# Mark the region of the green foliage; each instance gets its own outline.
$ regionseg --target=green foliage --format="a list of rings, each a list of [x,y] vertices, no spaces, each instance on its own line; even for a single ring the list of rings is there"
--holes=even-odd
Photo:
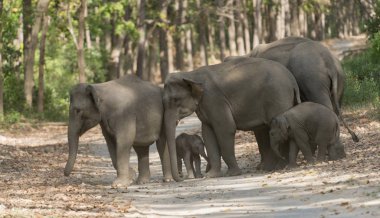
[[[6,74],[4,80],[4,109],[5,115],[12,112],[19,112],[19,113],[23,112],[25,108],[24,105],[25,100],[24,96],[23,87],[23,81],[16,78],[17,77],[13,74]]]
[[[345,105],[354,106],[371,105],[377,109],[379,116],[380,114],[380,66],[378,62],[380,55],[375,47],[371,47],[368,51],[350,58],[344,61],[343,65],[346,75],[346,83],[344,96],[343,100],[344,100],[343,104]],[[371,42],[373,46],[373,39]]]
[[[365,28],[368,34],[370,39],[374,38],[377,33],[379,32],[380,28],[380,1],[378,0],[375,3],[374,7],[374,11],[375,13],[368,21],[365,25]]]

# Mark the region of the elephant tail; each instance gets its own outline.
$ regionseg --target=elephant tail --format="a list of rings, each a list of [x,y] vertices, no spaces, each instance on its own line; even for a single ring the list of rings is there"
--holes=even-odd
[[[300,104],[301,103],[300,92],[299,88],[296,82],[295,81],[294,96],[294,105]]]
[[[335,77],[331,78],[332,90],[331,95],[333,106],[334,110],[335,108],[335,113],[336,113],[339,119],[343,124],[350,134],[353,141],[355,142],[359,142],[359,139],[355,132],[350,129],[345,121],[342,116],[339,103],[338,96],[338,80],[336,75],[335,73]]]

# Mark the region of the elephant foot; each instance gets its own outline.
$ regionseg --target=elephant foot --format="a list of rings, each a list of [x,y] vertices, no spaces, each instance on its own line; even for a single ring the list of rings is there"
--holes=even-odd
[[[242,174],[242,173],[241,169],[237,168],[232,168],[234,169],[228,169],[227,174],[226,172],[226,176],[237,176]]]
[[[143,184],[149,183],[150,179],[150,177],[138,177],[137,181],[136,179],[136,184],[140,185]]]
[[[206,177],[208,178],[212,178],[221,177],[221,172],[219,169],[218,171],[214,170],[210,170],[206,173]]]
[[[166,183],[174,181],[174,179],[172,178],[164,178],[163,181],[164,182]]]
[[[203,178],[203,175],[201,174],[197,174],[196,173],[195,178]]]
[[[275,170],[280,170],[285,168],[288,164],[288,162],[282,159],[280,159],[277,163],[275,167]]]
[[[192,173],[188,175],[187,178],[188,179],[194,179],[195,178],[194,173],[193,175]]]
[[[128,188],[128,186],[134,181],[127,178],[118,178],[112,183],[111,187],[115,189],[120,188]]]
[[[295,163],[289,163],[287,166],[287,168],[292,169],[292,168],[296,168],[299,166]]]

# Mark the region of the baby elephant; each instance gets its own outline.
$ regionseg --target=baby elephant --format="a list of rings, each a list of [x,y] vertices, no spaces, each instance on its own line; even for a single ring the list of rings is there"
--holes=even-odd
[[[188,178],[202,178],[201,169],[201,162],[200,155],[209,163],[208,157],[206,155],[204,148],[204,143],[200,136],[196,135],[190,135],[185,133],[181,133],[176,139],[177,161],[179,174],[183,177],[182,170],[182,158],[184,161],[185,165],[188,176]],[[195,162],[195,170],[194,167],[194,160]],[[206,165],[209,167],[209,164]]]
[[[329,160],[336,160],[345,157],[344,147],[339,140],[339,123],[338,118],[334,112],[328,108],[320,104],[309,102],[304,102],[273,118],[270,125],[270,141],[271,147],[276,154],[281,157],[280,152],[280,146],[289,143],[290,148],[289,155],[289,167],[295,167],[298,150],[299,148],[301,150],[305,158],[309,163],[314,161],[313,154],[316,148],[315,144],[318,145],[318,152],[317,161],[325,161],[327,149],[328,151]]]

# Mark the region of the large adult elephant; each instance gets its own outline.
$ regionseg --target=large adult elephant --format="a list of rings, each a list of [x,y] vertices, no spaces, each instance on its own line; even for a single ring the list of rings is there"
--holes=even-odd
[[[324,46],[320,43],[306,38],[298,37],[287,37],[270,43],[258,45],[249,54],[242,56],[245,57],[264,58],[278,62],[287,67],[296,79],[300,90],[302,101],[310,101],[324,105],[333,110],[338,116],[351,135],[352,139],[356,142],[359,140],[355,133],[348,127],[341,115],[340,109],[344,88],[345,76],[341,65],[338,59]],[[241,58],[232,56],[233,57],[228,57],[223,61],[227,61]]]
[[[261,165],[264,170],[274,170],[280,159],[271,151],[269,140],[269,125],[273,117],[287,110],[300,102],[299,90],[293,75],[283,66],[276,62],[259,58],[246,58],[242,60],[235,60],[215,65],[202,67],[190,72],[173,73],[166,79],[164,89],[164,103],[165,111],[164,120],[170,156],[173,178],[177,181],[181,180],[178,175],[175,137],[176,121],[190,115],[195,111],[202,124],[202,134],[206,147],[211,167],[207,174],[208,177],[216,177],[221,175],[221,156],[228,167],[227,175],[237,175],[241,173],[236,160],[234,148],[234,138],[236,130],[254,131],[258,143],[261,156]]]
[[[68,130],[69,154],[68,160],[64,172],[64,176],[69,176],[73,168],[77,154],[79,137],[87,131],[98,124],[100,125],[107,144],[114,168],[117,170],[117,177],[113,184],[114,187],[126,187],[131,183],[129,175],[129,166],[130,152],[132,145],[138,156],[138,167],[139,175],[136,183],[143,183],[148,182],[150,177],[149,164],[149,145],[156,142],[161,160],[164,177],[165,180],[171,180],[170,161],[163,127],[163,117],[164,111],[162,99],[162,89],[148,82],[143,81],[136,76],[128,75],[119,79],[97,84],[79,84],[73,87],[70,93],[69,123]]]

